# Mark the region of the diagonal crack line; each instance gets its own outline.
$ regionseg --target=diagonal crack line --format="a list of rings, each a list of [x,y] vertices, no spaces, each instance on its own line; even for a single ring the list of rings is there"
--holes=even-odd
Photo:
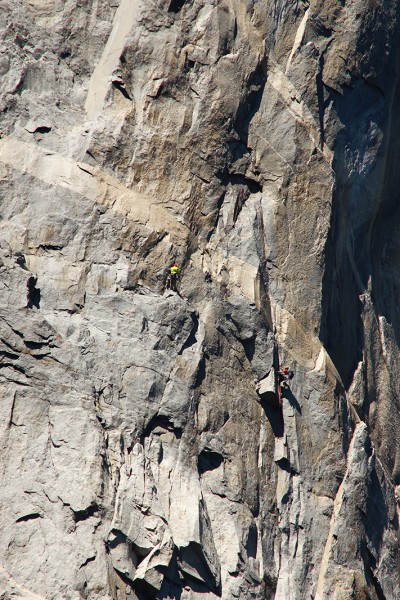
[[[5,135],[0,141],[0,162],[21,172],[26,173],[50,185],[63,187],[80,195],[94,204],[101,204],[139,224],[147,226],[156,231],[160,232],[160,221],[162,225],[161,231],[165,231],[174,237],[176,242],[184,241],[188,233],[188,227],[151,195],[130,189],[117,179],[101,170],[99,167],[93,168],[85,163],[77,162],[71,158],[59,154],[47,155],[45,150]]]

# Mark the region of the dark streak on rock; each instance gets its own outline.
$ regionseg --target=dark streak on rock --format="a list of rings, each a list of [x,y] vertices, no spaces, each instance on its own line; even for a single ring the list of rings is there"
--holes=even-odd
[[[192,312],[191,317],[193,324],[189,335],[187,339],[184,343],[181,349],[178,354],[179,355],[180,355],[188,348],[197,343],[197,339],[196,336],[198,329],[199,325],[199,321],[197,316],[194,312],[193,314]]]
[[[98,505],[94,502],[93,502],[89,507],[83,510],[77,511],[75,511],[72,509],[74,520],[77,524],[77,522],[85,520],[93,516],[100,510]]]
[[[80,569],[84,567],[89,563],[95,561],[96,557],[97,556],[90,556],[92,557],[88,557],[80,567],[79,566]]]
[[[21,517],[16,520],[16,523],[24,522],[37,519],[40,518],[42,518],[42,515],[38,513],[30,513],[32,514],[25,515]]]
[[[121,93],[126,99],[131,100],[132,100],[132,98],[126,89],[124,84],[118,80],[114,80],[112,83],[115,88],[119,91],[121,92]]]
[[[168,10],[168,12],[172,12],[176,13],[180,12],[184,5],[186,0],[171,0]]]
[[[200,475],[208,471],[214,470],[218,468],[224,461],[224,457],[219,453],[205,448],[200,453],[198,457],[198,471]]]

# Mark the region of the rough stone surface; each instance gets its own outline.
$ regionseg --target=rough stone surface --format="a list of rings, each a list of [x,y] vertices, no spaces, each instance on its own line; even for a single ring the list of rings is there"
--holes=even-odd
[[[399,298],[400,4],[389,0],[2,0],[0,17],[0,599],[51,600],[246,599],[266,600],[394,600],[400,597],[400,427]],[[296,374],[278,402],[274,369],[287,362]],[[175,259],[181,267],[179,294],[165,291],[166,269]]]

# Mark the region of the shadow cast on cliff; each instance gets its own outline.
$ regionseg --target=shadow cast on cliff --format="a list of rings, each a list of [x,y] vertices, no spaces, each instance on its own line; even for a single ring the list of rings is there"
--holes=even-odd
[[[270,424],[274,436],[279,438],[283,436],[284,432],[284,424],[282,411],[281,407],[277,404],[273,405],[262,396],[260,398],[260,403],[264,411],[264,413]]]
[[[283,400],[287,400],[291,407],[295,410],[301,415],[302,414],[302,410],[300,405],[297,399],[290,388],[283,388],[282,391],[282,398]]]
[[[354,172],[354,162],[359,159],[360,152],[366,154],[366,137],[368,133],[365,123],[370,119],[384,127],[384,114],[382,93],[361,79],[343,98],[331,91],[335,109],[341,122],[346,126],[337,138],[332,169],[335,175],[335,186],[333,191],[330,228],[326,246],[325,269],[322,291],[322,315],[320,331],[320,338],[340,375],[344,387],[348,389],[358,364],[362,357],[364,345],[362,317],[363,305],[359,297],[367,290],[371,272],[372,256],[370,244],[371,225],[375,217],[376,201],[374,193],[378,193],[376,185],[378,167],[372,167],[361,172]],[[379,163],[385,159],[379,150],[375,161]]]
[[[371,473],[368,489],[368,493],[366,509],[365,513],[361,513],[361,517],[363,522],[367,538],[360,541],[359,548],[359,552],[363,561],[365,578],[369,585],[374,588],[378,600],[387,600],[379,580],[376,576],[377,568],[377,561],[376,557],[380,555],[382,541],[387,530],[389,517],[385,496],[375,468]],[[394,519],[397,523],[397,514]],[[372,447],[370,451],[372,455]]]

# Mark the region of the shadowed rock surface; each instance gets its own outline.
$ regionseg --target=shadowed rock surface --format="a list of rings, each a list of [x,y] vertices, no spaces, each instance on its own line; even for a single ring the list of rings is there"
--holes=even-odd
[[[87,0],[2,0],[0,18],[0,599],[36,600],[256,599],[261,600],[394,600],[400,597],[400,393],[399,233],[400,144],[400,5],[394,0]],[[275,370],[288,363],[295,374],[279,403]],[[181,267],[179,294],[164,289],[167,269],[175,259]]]

